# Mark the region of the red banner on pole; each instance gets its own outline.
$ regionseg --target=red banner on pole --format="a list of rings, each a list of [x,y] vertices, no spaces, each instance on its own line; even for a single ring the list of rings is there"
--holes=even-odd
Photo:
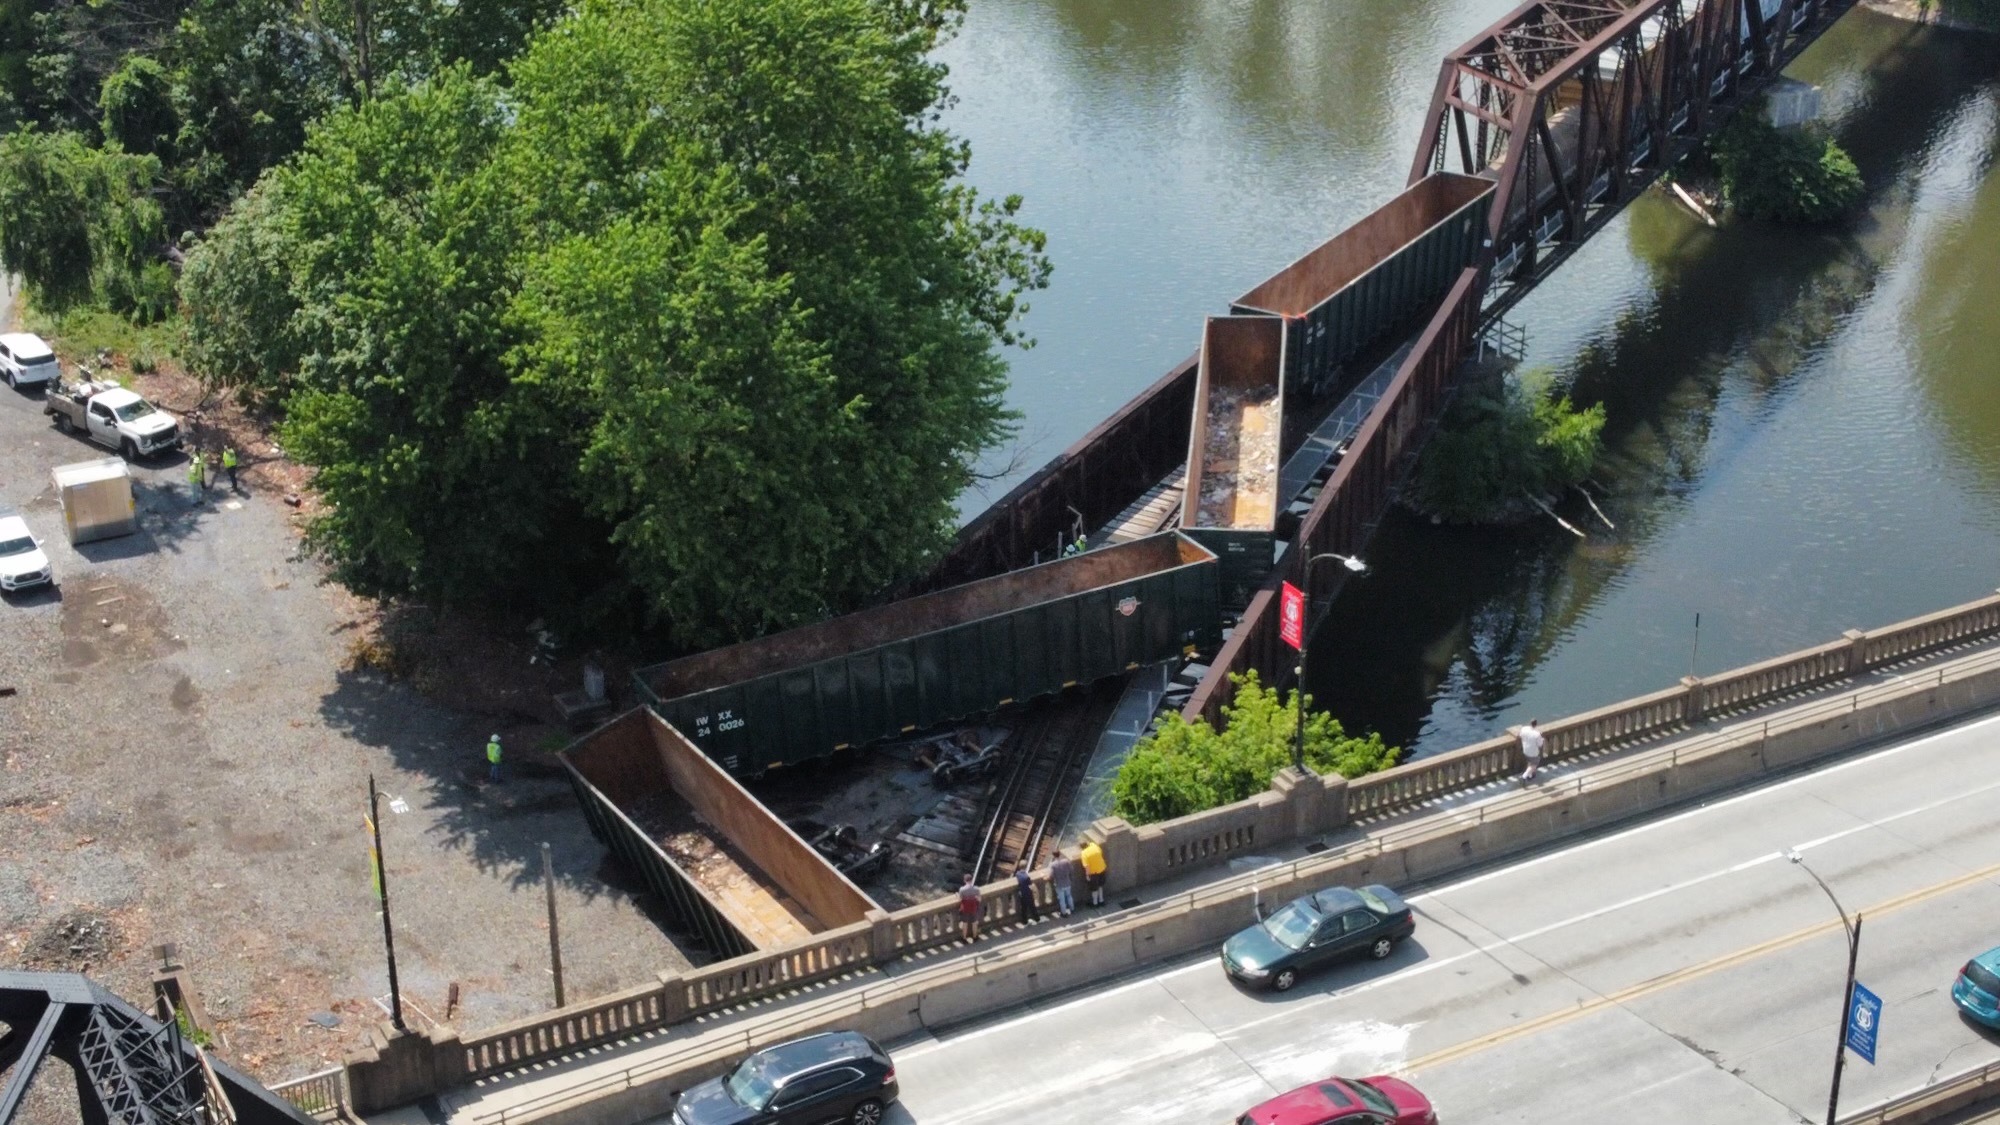
[[[1303,649],[1304,635],[1305,597],[1300,589],[1287,582],[1283,584],[1281,590],[1280,635],[1282,640],[1296,650]]]

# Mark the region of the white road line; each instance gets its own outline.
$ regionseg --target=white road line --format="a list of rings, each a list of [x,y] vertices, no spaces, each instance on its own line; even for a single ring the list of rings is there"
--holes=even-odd
[[[1444,896],[1506,875],[1518,873],[1558,858],[1570,856],[1729,807],[1829,775],[1885,759],[1945,738],[2000,724],[2000,715],[1955,727],[1719,801],[1447,885],[1410,898],[1409,902],[1438,901]],[[1328,993],[1318,1003],[1348,998],[1381,988],[1571,926],[1783,858],[1783,851],[1771,852],[1518,934]],[[1057,1013],[1137,989],[1158,986],[1183,975],[1220,971],[1212,961],[1205,959],[1032,1011],[1031,1016]],[[1794,846],[1800,852],[1999,789],[1999,781],[1905,810]],[[919,1057],[941,1047],[975,1040],[1012,1027],[1028,1014],[943,1039],[932,1039],[898,1053],[900,1057]],[[1230,1036],[1274,1020],[1295,1018],[1297,1004],[1283,1012],[1236,1026]]]

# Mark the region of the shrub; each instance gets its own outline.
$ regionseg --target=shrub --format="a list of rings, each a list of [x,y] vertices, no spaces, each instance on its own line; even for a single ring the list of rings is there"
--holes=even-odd
[[[1136,745],[1113,781],[1114,811],[1136,825],[1166,820],[1241,800],[1268,789],[1273,773],[1290,764],[1300,700],[1297,691],[1281,702],[1279,691],[1262,687],[1255,672],[1231,678],[1238,688],[1231,704],[1224,708],[1226,724],[1219,732],[1203,719],[1190,724],[1177,713],[1167,713]],[[1305,761],[1314,771],[1353,778],[1394,765],[1400,750],[1384,745],[1378,733],[1361,738],[1347,736],[1338,720],[1325,712],[1308,712],[1305,722]]]
[[[1757,105],[1739,112],[1708,144],[1721,178],[1724,197],[1729,206],[1746,217],[1790,224],[1820,224],[1834,220],[1858,203],[1866,190],[1857,167],[1843,149],[1821,130],[1813,126],[1781,131],[1770,124]]]
[[[1566,396],[1556,394],[1546,373],[1532,373],[1516,381],[1462,389],[1419,462],[1410,491],[1410,503],[1419,510],[1452,522],[1487,522],[1509,516],[1529,497],[1539,498],[1571,488],[1588,476],[1600,451],[1605,412],[1600,403],[1579,411]]]

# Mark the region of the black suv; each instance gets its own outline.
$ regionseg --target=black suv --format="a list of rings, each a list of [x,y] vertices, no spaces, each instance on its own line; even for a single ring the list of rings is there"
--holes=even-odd
[[[877,1125],[899,1094],[892,1061],[883,1048],[857,1032],[829,1032],[779,1044],[750,1055],[723,1077],[697,1085],[681,1095],[672,1117],[676,1125],[823,1125],[838,1122],[854,1125]]]

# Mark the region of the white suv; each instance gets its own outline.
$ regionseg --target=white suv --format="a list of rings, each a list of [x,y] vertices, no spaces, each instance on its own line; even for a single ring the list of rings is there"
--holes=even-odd
[[[0,515],[0,592],[10,592],[48,584],[52,581],[52,569],[48,558],[22,518],[12,515]]]
[[[32,385],[46,385],[58,379],[58,362],[50,346],[38,336],[26,333],[0,333],[0,377],[4,377],[9,386],[17,388]]]

